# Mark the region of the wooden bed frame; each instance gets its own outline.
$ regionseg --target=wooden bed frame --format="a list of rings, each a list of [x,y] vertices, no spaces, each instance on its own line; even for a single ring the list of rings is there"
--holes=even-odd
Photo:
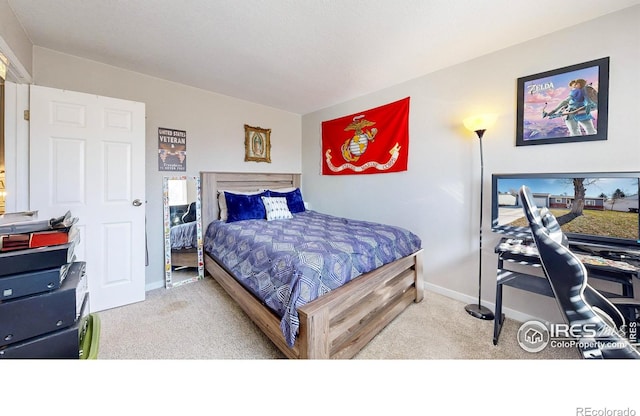
[[[171,252],[171,267],[198,267],[198,253],[197,248],[190,248],[188,249],[178,249],[180,250],[172,249]]]
[[[319,359],[334,358],[352,358],[389,323],[413,302],[421,302],[424,296],[422,249],[415,253],[367,273],[299,308],[300,327],[295,346],[289,347],[280,328],[280,318],[264,305],[229,274],[227,270],[205,253],[205,269],[227,292],[277,347],[289,358]],[[212,221],[219,217],[217,200],[218,190],[247,190],[270,189],[300,186],[300,174],[246,173],[233,173],[201,172],[203,230]]]

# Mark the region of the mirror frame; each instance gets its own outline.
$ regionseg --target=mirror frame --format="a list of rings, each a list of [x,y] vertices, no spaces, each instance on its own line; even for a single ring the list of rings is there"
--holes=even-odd
[[[167,289],[198,281],[204,278],[203,243],[202,217],[201,212],[201,189],[200,178],[196,176],[165,176],[163,179],[163,200],[164,234],[165,270],[165,287]],[[171,251],[170,230],[171,226],[170,221],[169,190],[169,180],[194,180],[196,189],[196,213],[197,251],[198,273],[194,277],[175,282],[172,281],[172,270]]]

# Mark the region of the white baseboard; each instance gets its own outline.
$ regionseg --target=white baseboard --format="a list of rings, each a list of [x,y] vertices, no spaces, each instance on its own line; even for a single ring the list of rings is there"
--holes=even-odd
[[[165,285],[164,281],[155,281],[157,282],[147,283],[145,286],[145,291],[148,292],[148,291],[157,289],[165,287]]]
[[[439,286],[426,282],[425,283],[425,289],[462,302],[466,304],[473,303],[477,303],[477,298]],[[505,316],[519,322],[526,322],[531,320],[546,321],[538,317],[537,317],[509,308],[502,307],[502,311]],[[482,305],[491,309],[491,310],[495,310],[495,303],[493,303],[482,300]]]
[[[462,302],[466,304],[474,303],[478,300],[471,296],[429,283],[425,281],[425,289]],[[519,322],[525,322],[531,320],[545,321],[540,318],[509,308],[503,307],[503,313],[509,318]],[[164,281],[154,281],[156,282],[149,283],[145,286],[145,290],[148,291],[163,288],[164,286]],[[487,302],[483,300],[481,304],[495,311],[495,303]]]

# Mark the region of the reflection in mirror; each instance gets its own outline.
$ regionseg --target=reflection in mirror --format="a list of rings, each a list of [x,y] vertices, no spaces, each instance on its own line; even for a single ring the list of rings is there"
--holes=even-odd
[[[196,281],[204,277],[203,248],[203,238],[201,220],[201,206],[200,179],[196,177],[182,176],[178,177],[163,177],[163,184],[165,271],[165,287],[169,288]]]

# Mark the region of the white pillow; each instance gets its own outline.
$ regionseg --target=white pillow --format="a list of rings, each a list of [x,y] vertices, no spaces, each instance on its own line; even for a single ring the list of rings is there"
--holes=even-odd
[[[255,195],[264,192],[260,190],[252,191],[247,191],[225,190],[218,190],[218,202],[219,206],[220,220],[226,221],[228,217],[228,213],[225,195],[224,193],[227,192],[235,194],[246,195]]]
[[[268,221],[282,219],[288,219],[293,218],[292,214],[289,210],[287,203],[286,197],[264,197],[263,195],[262,200],[265,208],[267,219]]]
[[[268,188],[262,189],[266,191],[267,190],[281,193],[285,193],[294,191],[299,188],[296,187],[288,187],[284,188]]]

